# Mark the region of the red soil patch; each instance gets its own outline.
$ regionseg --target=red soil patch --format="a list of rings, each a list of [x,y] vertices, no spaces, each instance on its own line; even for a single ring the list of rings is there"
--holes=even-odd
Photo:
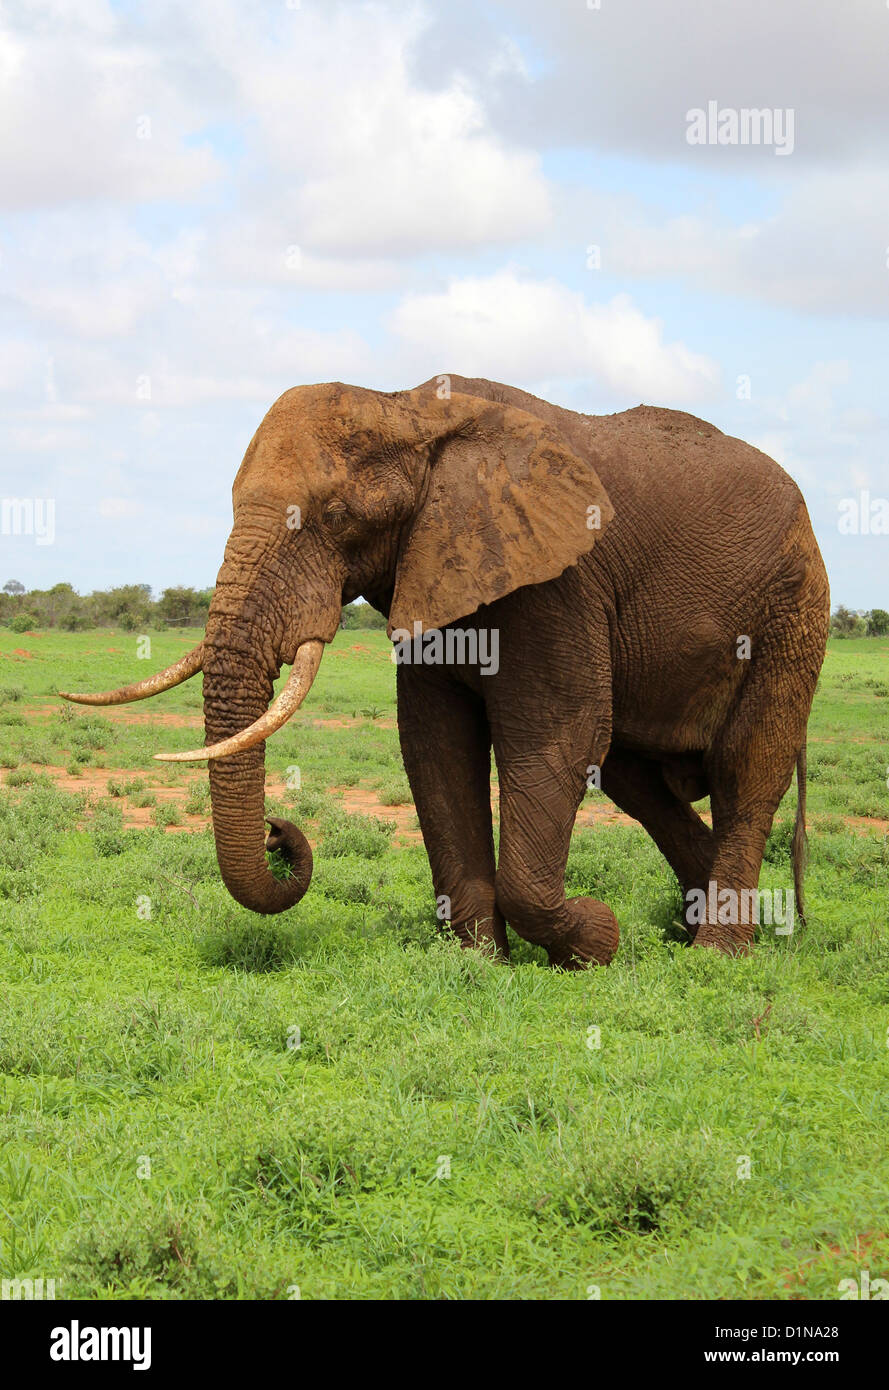
[[[210,824],[209,817],[186,815],[182,809],[190,791],[190,784],[199,778],[200,774],[189,777],[186,783],[174,786],[153,782],[134,769],[83,767],[81,776],[72,776],[65,767],[46,765],[36,769],[47,774],[58,788],[67,792],[95,792],[101,797],[108,796],[108,781],[129,782],[139,779],[145,783],[144,791],[153,794],[159,804],[175,803],[185,816],[185,824],[164,827],[172,831],[199,830]],[[143,828],[153,825],[154,807],[135,807],[128,796],[113,798],[121,809],[125,828]]]
[[[193,783],[206,779],[206,769],[198,767],[175,784],[153,781],[148,770],[84,766],[81,776],[72,776],[65,767],[50,765],[36,769],[46,773],[60,789],[70,792],[87,791],[108,796],[108,781],[127,782],[140,779],[160,803],[177,803],[181,812]],[[415,824],[416,812],[412,802],[399,805],[384,805],[374,790],[365,787],[332,787],[326,789],[341,801],[344,810],[396,822],[396,844],[420,843],[423,837]],[[611,801],[596,801],[581,806],[576,817],[576,829],[616,826],[637,826],[638,822],[621,811]],[[136,714],[131,709],[118,710],[104,711],[124,722],[165,722],[171,725],[200,727],[203,721],[197,716]],[[153,807],[135,807],[125,795],[115,799],[121,808],[126,827],[152,826]],[[864,816],[844,816],[842,824],[858,833],[889,834],[889,820]],[[184,825],[165,827],[171,831],[200,830],[211,825],[210,815],[187,815]],[[268,773],[266,780],[267,793],[275,799],[282,800],[288,788],[278,774]],[[39,709],[23,709],[24,713],[39,715],[54,712],[52,708],[43,707]],[[337,727],[362,721],[311,721]],[[495,787],[492,791],[492,812],[498,814],[498,795]],[[710,812],[704,812],[701,817],[708,825],[711,821]],[[317,843],[309,827],[309,842]]]
[[[584,828],[597,824],[635,826],[639,823],[619,810],[613,803],[594,802],[580,807],[575,822],[577,828]]]
[[[311,717],[310,721],[313,727],[340,728],[346,728],[359,727],[368,724],[372,724],[376,727],[386,729],[393,729],[397,727],[397,723],[394,717],[381,718],[374,720],[361,716],[342,716],[338,717]]]
[[[138,725],[153,724],[169,727],[203,728],[203,719],[201,715],[185,715],[161,712],[156,709],[141,709],[134,705],[97,707],[77,706],[81,711],[86,712],[93,710],[102,718],[107,718],[113,723],[128,725]],[[51,717],[66,709],[71,710],[76,707],[66,702],[58,705],[21,706],[21,713],[26,716],[38,719]]]
[[[26,649],[17,649],[19,648],[13,650],[13,656],[22,659],[33,659],[33,653]],[[34,636],[35,634],[28,633],[27,636]]]
[[[843,816],[843,826],[862,832],[873,831],[884,834],[889,833],[889,820],[866,816]]]
[[[882,1249],[889,1238],[886,1233],[866,1232],[855,1238],[854,1246],[849,1250],[834,1245],[803,1260],[795,1271],[782,1271],[781,1275],[785,1289],[792,1290],[791,1299],[805,1299],[806,1273],[814,1266],[839,1261],[848,1261],[851,1267],[837,1270],[838,1277],[849,1277],[859,1281],[862,1263],[867,1259],[869,1253],[876,1254],[878,1259],[882,1257]],[[871,1278],[885,1277],[883,1269],[869,1271]]]
[[[341,798],[344,810],[351,815],[355,813],[377,817],[382,820],[394,821],[396,826],[396,843],[420,843],[422,839],[421,831],[416,827],[416,812],[412,802],[401,805],[383,805],[375,792],[356,787],[339,789],[331,788],[331,792]]]
[[[82,712],[89,712],[93,707],[100,717],[119,723],[133,725],[154,724],[169,727],[203,728],[203,718],[201,714],[185,715],[160,711],[146,701],[144,705],[138,704],[99,707],[77,706]],[[376,727],[392,730],[398,726],[394,717],[371,720],[362,716],[316,717],[307,715],[311,727],[334,728],[346,728],[361,727],[371,723]],[[20,705],[20,712],[28,718],[48,718],[74,706],[67,702],[59,704],[48,704],[36,706]]]

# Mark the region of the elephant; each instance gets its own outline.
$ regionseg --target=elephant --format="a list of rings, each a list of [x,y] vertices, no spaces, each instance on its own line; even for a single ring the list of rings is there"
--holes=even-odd
[[[447,647],[442,660],[399,660],[396,675],[399,738],[438,897],[450,903],[447,926],[463,944],[508,957],[507,924],[564,970],[609,963],[618,948],[619,928],[611,908],[591,896],[565,898],[565,869],[576,813],[588,785],[597,785],[648,832],[674,872],[686,901],[706,899],[704,915],[685,912],[690,943],[736,956],[751,949],[755,922],[716,907],[713,885],[750,902],[777,807],[797,771],[798,797],[792,856],[797,915],[803,917],[806,722],[826,647],[829,618],[827,577],[802,494],[775,460],[687,412],[643,405],[608,416],[586,416],[492,381],[442,374],[414,389],[385,392],[335,383],[295,387],[273,403],[248,447],[233,486],[233,523],[201,644],[165,672],[121,690],[64,698],[97,705],[146,698],[203,672],[206,747],[159,758],[209,762],[213,828],[221,876],[235,900],[258,913],[281,913],[301,900],[312,874],[312,849],[296,825],[264,814],[264,742],[300,705],[339,626],[342,605],[362,596],[383,615],[402,655],[431,633],[497,636],[497,669]],[[495,855],[490,784],[492,748],[499,776],[500,842]],[[266,850],[278,849],[290,866],[289,878],[271,873]],[[293,668],[279,696],[269,704],[282,664]],[[712,828],[691,804],[710,795]]]

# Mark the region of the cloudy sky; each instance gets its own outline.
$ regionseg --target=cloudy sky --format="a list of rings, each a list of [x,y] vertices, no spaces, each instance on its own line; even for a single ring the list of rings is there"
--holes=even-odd
[[[128,582],[205,585],[214,582],[230,523],[230,486],[248,441],[273,398],[292,385],[334,379],[395,390],[446,370],[511,382],[567,406],[602,414],[646,402],[691,410],[780,460],[803,489],[830,572],[834,602],[889,608],[889,536],[865,534],[867,504],[889,496],[889,99],[889,7],[877,0],[749,0],[732,6],[689,0],[512,0],[502,3],[303,0],[10,0],[0,6],[0,496],[56,499],[55,544],[0,534],[3,575],[37,588],[67,579],[82,591]],[[778,111],[770,143],[690,143],[690,110]],[[859,535],[840,529],[856,498]]]

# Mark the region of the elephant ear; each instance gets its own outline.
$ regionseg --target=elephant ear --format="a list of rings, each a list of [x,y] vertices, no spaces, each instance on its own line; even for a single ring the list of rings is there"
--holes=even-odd
[[[443,407],[445,426],[426,446],[431,453],[428,490],[400,553],[388,630],[411,630],[418,620],[424,630],[443,627],[521,587],[555,578],[593,548],[614,513],[611,503],[591,461],[578,457],[557,429],[523,410],[456,394]]]

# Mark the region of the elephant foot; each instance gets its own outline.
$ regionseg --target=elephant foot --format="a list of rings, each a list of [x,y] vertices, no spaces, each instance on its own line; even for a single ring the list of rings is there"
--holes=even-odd
[[[616,952],[619,942],[619,925],[613,913],[607,905],[591,897],[580,897],[567,900],[566,907],[571,920],[566,930],[560,931],[556,941],[547,944],[550,966],[573,971],[587,968],[591,964],[609,965]]]
[[[752,933],[748,935],[734,935],[722,925],[718,926],[702,923],[698,928],[691,944],[695,948],[708,948],[717,950],[730,956],[745,956],[751,952],[753,944]]]
[[[464,949],[475,949],[497,961],[509,961],[509,949],[505,926],[500,913],[491,916],[450,923],[450,930],[458,939]]]

